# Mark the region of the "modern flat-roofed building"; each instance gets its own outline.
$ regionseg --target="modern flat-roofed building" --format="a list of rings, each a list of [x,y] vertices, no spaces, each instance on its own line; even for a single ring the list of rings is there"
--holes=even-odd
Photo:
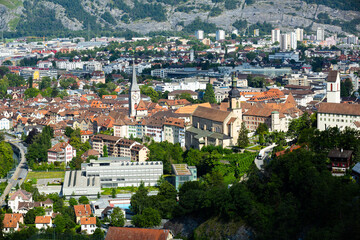
[[[101,186],[103,188],[139,186],[141,182],[144,182],[145,186],[155,186],[157,182],[163,173],[163,163],[159,161],[157,162],[152,161],[144,162],[116,161],[95,161],[93,160],[88,163],[82,164],[82,170],[83,174],[87,177],[99,177]]]
[[[64,181],[62,194],[69,198],[72,197],[78,198],[81,196],[94,197],[98,196],[96,195],[101,192],[100,183],[100,178],[97,176],[86,176],[80,171],[66,171]]]
[[[174,175],[172,178],[172,183],[175,187],[178,190],[183,183],[189,181],[193,181],[197,180],[197,168],[194,166],[189,166],[186,164],[172,164],[172,170]]]

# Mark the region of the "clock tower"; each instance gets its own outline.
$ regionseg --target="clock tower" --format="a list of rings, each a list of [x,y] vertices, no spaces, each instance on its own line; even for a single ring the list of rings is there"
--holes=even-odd
[[[130,117],[134,117],[136,116],[136,112],[135,105],[138,105],[140,101],[140,89],[137,83],[136,73],[135,66],[135,61],[133,61],[133,71],[131,85],[129,91],[129,115]]]

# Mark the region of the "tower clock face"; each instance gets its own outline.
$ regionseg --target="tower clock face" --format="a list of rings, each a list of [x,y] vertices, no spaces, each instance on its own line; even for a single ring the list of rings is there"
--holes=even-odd
[[[140,96],[139,97],[139,93],[134,93],[132,96],[133,101],[134,100],[138,100]]]

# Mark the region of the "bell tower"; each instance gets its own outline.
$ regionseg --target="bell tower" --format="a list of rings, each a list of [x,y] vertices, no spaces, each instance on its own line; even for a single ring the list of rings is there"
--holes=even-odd
[[[137,83],[137,80],[135,66],[135,60],[133,60],[133,64],[132,77],[131,85],[129,91],[129,116],[131,117],[135,117],[136,115],[136,106],[139,104],[140,100],[140,89]]]
[[[241,119],[242,119],[242,114],[240,96],[240,92],[237,88],[237,81],[234,74],[232,76],[232,82],[231,89],[229,92],[229,97],[228,95],[229,103],[229,107],[228,111],[231,111],[235,113],[235,115]]]

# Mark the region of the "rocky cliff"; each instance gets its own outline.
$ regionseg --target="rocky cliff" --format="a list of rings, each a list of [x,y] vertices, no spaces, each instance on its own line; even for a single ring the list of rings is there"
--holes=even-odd
[[[123,30],[127,29],[144,34],[154,31],[181,31],[197,18],[206,23],[215,24],[217,28],[221,28],[225,30],[234,30],[234,22],[238,20],[246,20],[249,27],[253,24],[266,22],[272,24],[273,27],[281,27],[284,31],[299,27],[305,28],[309,31],[315,31],[318,26],[323,27],[327,32],[340,33],[347,32],[358,33],[360,29],[360,13],[356,7],[352,10],[335,9],[325,5],[309,4],[307,0],[184,0],[180,1],[170,0],[24,0],[0,0],[0,28],[4,31],[28,33],[38,33],[45,30],[49,33],[59,31],[96,30],[100,29],[117,30]],[[245,32],[246,28],[240,30]]]

